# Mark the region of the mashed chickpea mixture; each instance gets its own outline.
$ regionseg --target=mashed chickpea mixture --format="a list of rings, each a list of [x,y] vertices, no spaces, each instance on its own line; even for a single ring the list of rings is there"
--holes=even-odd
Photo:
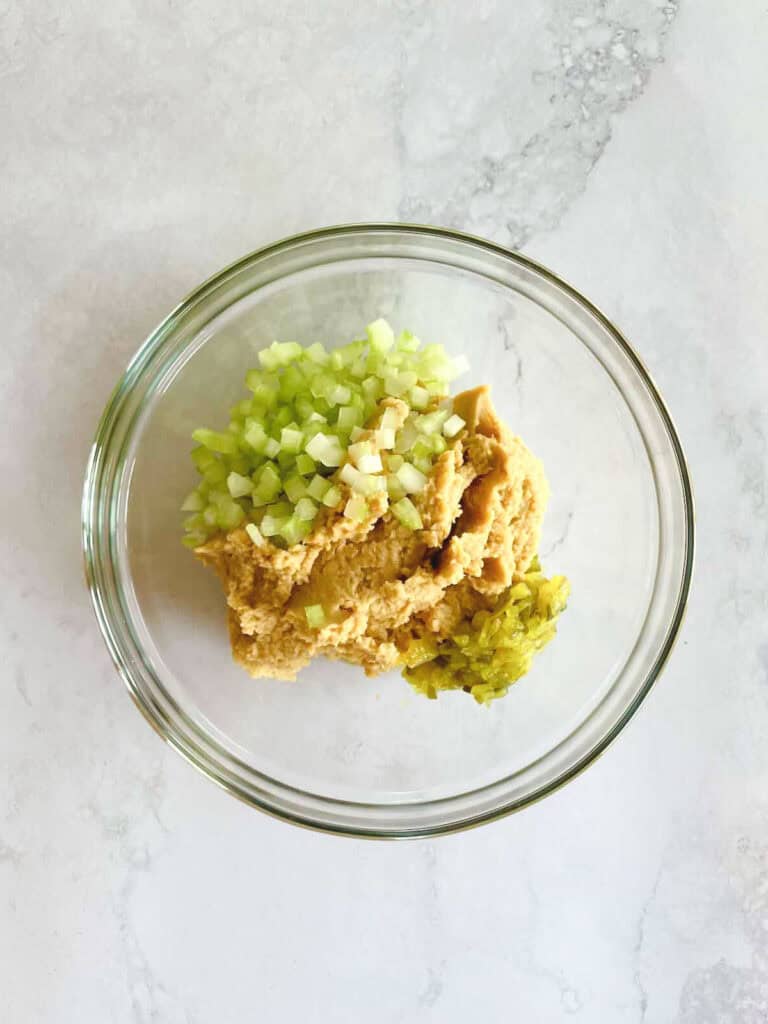
[[[313,446],[304,433],[283,489],[295,478],[304,482],[293,487],[296,504],[285,503],[283,490],[271,499],[253,496],[265,471],[227,473],[229,499],[242,509],[242,519],[204,478],[187,507],[199,506],[187,527],[196,556],[219,574],[226,597],[234,659],[253,676],[291,679],[315,657],[337,658],[361,666],[369,677],[398,667],[419,691],[433,698],[443,689],[464,689],[482,703],[501,695],[527,670],[534,655],[554,634],[555,621],[569,596],[564,577],[544,578],[535,559],[549,489],[540,463],[498,418],[487,387],[474,387],[447,401],[409,340],[406,359],[396,360],[394,384],[387,355],[400,349],[386,331],[382,353],[375,350],[380,321],[369,328],[368,346],[355,348],[357,372],[361,385],[378,367],[382,394],[372,392],[338,451],[320,451],[329,430]],[[326,385],[320,414],[330,424],[339,420]],[[241,440],[232,452],[217,452],[215,461],[240,459],[247,444]],[[354,389],[344,384],[335,393],[338,407]],[[293,397],[289,430],[301,430]],[[218,527],[220,505],[232,526]],[[261,437],[242,421],[243,436]],[[308,523],[293,544],[295,524]],[[208,535],[199,535],[208,514]],[[292,473],[297,460],[305,475]]]

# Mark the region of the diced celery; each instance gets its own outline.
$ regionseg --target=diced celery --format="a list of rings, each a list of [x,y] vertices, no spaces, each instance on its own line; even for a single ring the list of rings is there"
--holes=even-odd
[[[286,452],[296,455],[300,452],[304,441],[303,431],[286,426],[282,429],[280,441],[281,449]]]
[[[377,353],[384,353],[389,351],[394,344],[394,334],[391,327],[386,320],[381,318],[374,321],[367,326],[366,331],[369,343],[372,350]]]
[[[394,474],[387,475],[386,482],[387,490],[390,500],[394,502],[406,496],[406,492],[397,476]]]
[[[348,367],[358,360],[361,356],[365,355],[366,347],[366,340],[358,339],[346,344],[341,350],[344,367]]]
[[[338,383],[327,395],[327,400],[333,405],[343,405],[349,402],[352,393],[348,387]]]
[[[427,477],[414,466],[406,462],[397,470],[396,475],[403,487],[406,494],[412,494],[421,493],[424,489],[427,483]]]
[[[421,529],[423,525],[422,520],[418,511],[409,498],[405,497],[392,504],[392,512],[400,522],[410,530],[416,530]]]
[[[382,414],[380,422],[380,428],[383,429],[398,430],[400,423],[400,417],[396,409],[387,406]]]
[[[227,530],[232,529],[240,524],[244,518],[244,512],[240,505],[232,499],[228,502],[221,502],[218,507],[217,512],[217,517],[218,525],[223,529]]]
[[[293,411],[291,405],[282,405],[276,412],[273,418],[272,425],[273,431],[281,430],[283,427],[287,427],[293,420]]]
[[[374,453],[360,456],[357,461],[358,467],[362,473],[371,474],[380,473],[383,469],[381,457],[378,453]]]
[[[295,505],[307,492],[307,486],[304,480],[299,475],[294,475],[285,481],[284,486],[284,490],[289,500]]]
[[[404,330],[398,336],[396,340],[396,348],[402,352],[414,352],[418,350],[420,346],[420,340],[414,335],[410,331]]]
[[[323,606],[319,604],[305,606],[304,610],[308,626],[313,629],[320,629],[326,624],[326,618]]]
[[[245,529],[248,535],[255,546],[259,547],[263,546],[265,542],[262,534],[257,525],[253,523],[247,523]]]
[[[191,457],[194,464],[197,469],[201,473],[208,467],[218,461],[215,455],[209,450],[203,446],[199,446],[192,450]]]
[[[378,477],[364,473],[354,467],[351,463],[346,463],[339,474],[341,481],[345,483],[355,492],[366,495],[370,495],[386,489],[386,482],[384,476]]]
[[[318,501],[322,501],[324,497],[331,487],[330,482],[318,474],[316,474],[310,483],[307,488],[307,494],[311,497]]]
[[[440,432],[448,417],[447,410],[439,409],[434,412],[421,415],[416,420],[416,426],[418,431],[427,435],[431,435]]]
[[[280,396],[283,400],[292,401],[306,386],[304,377],[296,365],[289,365],[284,371],[280,379]]]
[[[362,381],[362,388],[365,396],[373,405],[377,402],[383,393],[381,380],[375,376],[369,376]]]
[[[344,508],[344,516],[349,519],[360,522],[364,521],[368,515],[368,506],[366,501],[361,497],[357,495],[353,495],[348,500]]]
[[[261,522],[260,529],[263,536],[268,537],[272,537],[280,534],[282,528],[288,521],[288,517],[277,518],[269,514],[265,514]]]
[[[216,460],[206,468],[202,474],[205,481],[209,484],[213,485],[225,482],[227,474],[226,468],[222,462]]]
[[[227,487],[232,498],[240,498],[250,494],[254,486],[252,480],[248,477],[233,471],[227,477]]]
[[[269,515],[274,518],[282,518],[292,516],[294,508],[292,502],[281,500],[267,506],[265,514]]]
[[[324,505],[329,508],[334,508],[338,506],[343,497],[341,489],[337,485],[332,485],[325,494],[322,499]]]
[[[315,410],[314,403],[310,397],[306,395],[298,395],[295,399],[294,403],[297,414],[301,421],[307,420]]]
[[[373,445],[368,441],[360,441],[350,445],[348,449],[348,454],[351,460],[356,463],[362,457],[373,453]]]
[[[265,370],[276,370],[280,364],[276,355],[270,346],[270,348],[260,350],[258,353],[258,358],[261,365]]]
[[[314,473],[316,466],[314,460],[307,453],[302,453],[296,456],[296,466],[297,472],[303,476],[307,476]]]
[[[348,462],[343,465],[339,473],[339,479],[353,489],[360,476],[363,476],[360,472],[353,464]]]
[[[333,389],[336,383],[333,376],[329,373],[324,372],[316,375],[312,380],[310,389],[312,394],[316,399],[327,398],[327,396]]]
[[[279,381],[276,375],[256,369],[251,369],[246,373],[245,380],[246,387],[262,400],[266,395],[275,396],[279,388]]]
[[[295,516],[292,516],[282,525],[279,532],[288,545],[291,546],[298,543],[307,536],[311,529],[311,523],[299,519]]]
[[[406,330],[396,338],[389,324],[381,318],[367,325],[367,340],[356,340],[328,353],[320,342],[305,349],[295,342],[275,342],[259,353],[260,368],[249,370],[244,381],[252,396],[231,406],[229,429],[221,432],[201,428],[191,435],[198,444],[191,457],[203,480],[185,500],[182,510],[189,513],[186,542],[202,541],[218,529],[230,530],[245,521],[247,508],[257,521],[246,523],[255,544],[269,534],[279,545],[296,543],[309,533],[319,502],[332,509],[342,505],[352,518],[370,514],[364,497],[382,492],[398,507],[401,521],[420,524],[417,511],[406,495],[423,491],[433,460],[465,426],[447,401],[436,410],[436,400],[447,393],[447,382],[466,368],[466,358],[450,359],[440,344],[421,347],[419,339]],[[385,393],[406,400],[412,410],[403,426],[399,410],[378,406]],[[343,489],[326,479],[341,465],[339,477],[353,492],[344,506]]]
[[[412,448],[418,437],[418,433],[413,422],[409,418],[397,433],[396,437],[395,452],[402,454],[407,454]]]
[[[271,462],[267,462],[258,472],[258,478],[255,485],[254,490],[255,495],[268,501],[277,495],[282,490],[282,481],[276,466]]]
[[[207,535],[202,532],[194,532],[188,534],[182,538],[182,544],[191,549],[193,549],[205,543],[207,539]]]
[[[339,410],[337,424],[340,429],[347,429],[351,431],[355,426],[361,426],[363,421],[362,411],[354,406],[342,406]]]
[[[279,365],[286,366],[290,363],[300,358],[303,354],[303,349],[297,342],[273,342],[269,349],[275,353]]]
[[[308,347],[305,352],[305,354],[309,360],[318,365],[324,365],[328,360],[328,355],[324,347],[321,343],[317,342]]]
[[[405,386],[401,382],[400,375],[395,373],[389,373],[384,380],[384,392],[391,397],[399,397],[405,394],[406,390]]]
[[[205,506],[205,502],[203,497],[198,490],[194,490],[188,494],[181,506],[181,511],[188,512],[200,512]]]
[[[324,434],[320,432],[313,437],[306,445],[306,452],[316,461],[320,462],[324,465],[330,467],[338,466],[342,463],[344,454],[339,441],[335,436]]]
[[[295,511],[295,516],[300,520],[310,522],[314,520],[317,514],[317,507],[311,498],[305,496],[299,499],[296,504]]]
[[[452,438],[458,434],[466,425],[464,420],[456,414],[452,414],[444,423],[442,429],[444,435],[448,438]]]
[[[211,451],[228,454],[235,454],[238,449],[238,444],[237,439],[232,434],[214,431],[203,428],[200,428],[192,432],[193,439]]]

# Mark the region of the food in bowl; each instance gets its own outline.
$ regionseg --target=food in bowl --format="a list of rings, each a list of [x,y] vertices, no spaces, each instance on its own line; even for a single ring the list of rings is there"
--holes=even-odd
[[[317,655],[360,665],[370,677],[398,667],[416,690],[434,699],[441,690],[460,689],[484,704],[503,695],[529,668],[533,657],[553,636],[570,589],[564,576],[544,577],[536,557],[549,488],[540,462],[498,418],[485,385],[449,397],[449,384],[467,367],[434,344],[423,346],[409,331],[396,335],[384,319],[368,325],[365,337],[329,352],[320,344],[275,343],[258,354],[261,366],[245,375],[251,395],[233,406],[227,430],[196,429],[192,457],[202,480],[185,501],[185,543],[220,576],[226,595],[234,659],[254,677],[292,678]]]

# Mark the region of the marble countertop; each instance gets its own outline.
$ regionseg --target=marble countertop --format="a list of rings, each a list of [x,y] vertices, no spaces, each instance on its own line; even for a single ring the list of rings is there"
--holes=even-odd
[[[768,293],[766,4],[760,0],[543,0],[537,3],[326,0],[323,4],[193,0],[44,3],[0,1],[0,307],[3,317],[2,550],[0,738],[0,1019],[9,1024],[241,1024],[244,1020],[326,1022],[582,1021],[589,1024],[761,1024],[768,1019]],[[228,798],[165,747],[136,712],[113,670],[91,612],[81,569],[78,504],[89,443],[108,392],[141,339],[190,288],[231,259],[275,238],[321,224],[372,219],[422,220],[454,225],[522,248],[576,284],[620,324],[651,368],[672,409],[689,456],[698,502],[698,570],[684,632],[661,683],[617,744],[583,776],[541,804],[495,825],[433,842],[371,845],[292,829]]]

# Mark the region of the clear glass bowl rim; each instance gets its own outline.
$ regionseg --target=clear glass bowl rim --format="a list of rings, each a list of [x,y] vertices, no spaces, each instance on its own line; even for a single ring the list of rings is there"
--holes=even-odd
[[[100,418],[88,461],[83,492],[81,526],[86,579],[97,622],[114,663],[135,704],[156,732],[204,775],[231,794],[271,816],[318,831],[356,837],[384,839],[430,837],[471,828],[516,812],[556,791],[598,759],[638,710],[659,676],[673,648],[685,614],[691,583],[694,558],[695,508],[688,464],[673,420],[649,372],[623,334],[599,308],[558,275],[531,258],[482,238],[448,228],[398,222],[372,222],[329,226],[290,236],[247,254],[216,273],[188,294],[149,335],[135,354],[114,389]],[[112,485],[120,465],[120,454],[111,450],[116,428],[138,412],[127,402],[136,383],[148,375],[158,353],[172,341],[174,326],[241,271],[302,245],[344,238],[363,239],[369,234],[379,239],[389,236],[455,243],[526,268],[577,303],[604,328],[631,364],[651,398],[674,455],[683,502],[684,554],[677,598],[664,641],[637,694],[598,743],[554,779],[525,796],[470,816],[452,817],[449,806],[473,795],[473,791],[416,805],[424,809],[442,807],[436,819],[421,825],[394,827],[354,819],[355,812],[377,812],[378,806],[309,795],[248,769],[266,784],[262,789],[240,779],[225,764],[217,763],[203,747],[179,727],[182,721],[200,736],[198,728],[170,698],[163,703],[150,697],[144,687],[149,666],[126,654],[121,637],[122,624],[112,609],[113,591],[119,592],[112,549],[119,516]],[[333,806],[343,809],[345,817],[334,820]],[[318,802],[324,806],[321,814],[316,811]]]

